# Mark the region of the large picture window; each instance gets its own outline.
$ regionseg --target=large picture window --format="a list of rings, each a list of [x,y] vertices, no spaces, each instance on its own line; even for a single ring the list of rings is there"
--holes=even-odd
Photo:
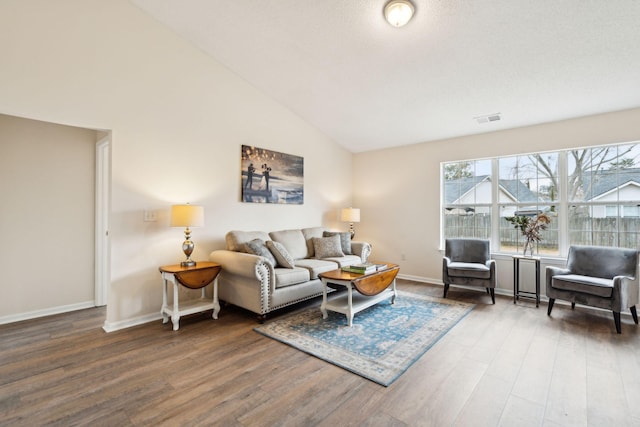
[[[565,255],[570,245],[614,246],[635,248],[640,246],[640,143],[632,143],[553,152],[535,153],[490,159],[442,163],[442,233],[444,237],[474,237],[491,239],[493,252],[515,253],[522,252],[525,239],[509,219],[518,216],[534,217],[543,213],[552,220],[541,234],[542,240],[535,245],[534,252],[539,255],[556,256]]]

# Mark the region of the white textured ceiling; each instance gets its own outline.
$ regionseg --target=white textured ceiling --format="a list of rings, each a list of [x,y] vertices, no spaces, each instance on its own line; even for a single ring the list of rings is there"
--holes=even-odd
[[[394,28],[383,20],[383,0],[133,0],[130,1],[205,51],[228,68],[312,124],[351,152],[358,152],[530,125],[640,106],[640,0],[413,0],[417,13],[406,27]],[[502,112],[502,121],[479,125],[473,117]]]

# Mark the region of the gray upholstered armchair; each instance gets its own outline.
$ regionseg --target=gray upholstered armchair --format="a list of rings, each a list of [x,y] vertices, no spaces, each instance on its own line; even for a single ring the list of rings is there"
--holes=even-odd
[[[495,303],[495,292],[496,282],[495,261],[490,258],[490,240],[457,238],[457,239],[445,239],[445,255],[443,259],[443,269],[444,297],[447,298],[447,293],[451,284],[457,285],[476,286],[484,287],[490,295],[494,305]]]
[[[555,299],[570,301],[573,309],[576,303],[606,309],[612,310],[617,333],[621,333],[620,316],[621,311],[630,309],[634,322],[638,325],[638,319],[635,305],[639,303],[638,250],[620,248],[589,246],[571,246],[569,250],[566,268],[546,267],[546,294],[549,299],[548,308],[548,314],[550,316]]]

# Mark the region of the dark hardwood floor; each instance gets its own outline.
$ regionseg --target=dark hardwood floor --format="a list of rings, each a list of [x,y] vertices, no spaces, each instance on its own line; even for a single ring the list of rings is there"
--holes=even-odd
[[[103,307],[0,326],[0,425],[15,426],[61,425],[122,426],[166,425],[171,426],[450,426],[640,426],[640,330],[627,315],[622,317],[622,335],[616,335],[611,313],[557,304],[551,317],[546,316],[546,305],[523,302],[515,306],[510,298],[498,295],[494,306],[486,293],[451,287],[448,298],[477,303],[476,308],[434,346],[391,386],[386,388],[254,332],[255,316],[234,306],[224,306],[217,321],[210,319],[210,312],[182,318],[179,332],[159,321],[107,334],[101,328],[105,314]],[[442,287],[399,280],[399,289],[441,296]]]

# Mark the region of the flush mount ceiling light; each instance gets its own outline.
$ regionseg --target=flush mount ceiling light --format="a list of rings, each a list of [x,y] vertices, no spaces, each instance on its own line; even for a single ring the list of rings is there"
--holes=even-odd
[[[386,20],[392,25],[396,27],[401,27],[407,24],[411,19],[415,11],[413,4],[408,0],[391,0],[386,5],[384,9],[384,15]]]

